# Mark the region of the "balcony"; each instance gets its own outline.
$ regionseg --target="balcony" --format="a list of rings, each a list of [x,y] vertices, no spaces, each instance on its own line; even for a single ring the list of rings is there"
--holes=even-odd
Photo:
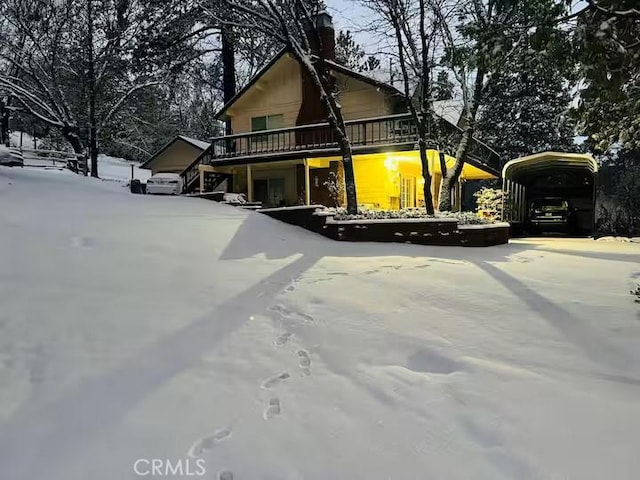
[[[193,182],[198,174],[197,167],[199,163],[221,166],[248,163],[255,163],[314,156],[332,156],[340,154],[340,149],[329,123],[320,123],[280,129],[230,135],[211,139],[211,146],[185,173],[187,183]],[[345,122],[347,132],[354,154],[373,153],[385,151],[415,150],[418,137],[416,125],[409,113],[374,118],[354,120]],[[473,139],[465,161],[472,163],[498,174],[500,169],[499,158],[495,151],[480,141]],[[438,148],[434,138],[440,138],[441,144],[455,145],[462,134],[462,130],[441,118],[433,128],[434,143],[429,148]]]

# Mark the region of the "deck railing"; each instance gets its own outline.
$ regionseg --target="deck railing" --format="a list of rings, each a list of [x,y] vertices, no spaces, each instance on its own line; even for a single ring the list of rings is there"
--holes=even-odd
[[[215,164],[217,160],[230,160],[235,158],[275,156],[286,153],[321,151],[325,152],[340,153],[336,137],[328,122],[280,129],[229,135],[212,139],[211,146],[198,163]],[[417,148],[418,132],[411,114],[397,114],[388,116],[355,120],[345,122],[346,132],[353,148],[357,151],[367,147],[402,146],[407,150]],[[430,127],[430,136],[434,139],[432,148],[436,148],[436,138],[440,139],[441,144],[455,145],[463,130],[448,122],[441,120]],[[499,158],[493,150],[480,141],[473,139],[468,155],[469,158],[494,168],[499,169]],[[197,168],[189,174],[195,176]]]

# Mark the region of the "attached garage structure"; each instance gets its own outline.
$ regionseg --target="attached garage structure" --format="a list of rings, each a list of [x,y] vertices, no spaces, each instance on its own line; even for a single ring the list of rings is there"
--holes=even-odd
[[[508,204],[503,205],[503,218],[512,224],[512,229],[515,234],[527,232],[530,208],[533,202],[545,199],[563,199],[568,202],[573,219],[570,234],[587,235],[593,233],[595,221],[595,200],[597,185],[598,164],[590,155],[558,152],[544,152],[537,154],[512,160],[504,166],[502,173],[503,190],[506,194]]]

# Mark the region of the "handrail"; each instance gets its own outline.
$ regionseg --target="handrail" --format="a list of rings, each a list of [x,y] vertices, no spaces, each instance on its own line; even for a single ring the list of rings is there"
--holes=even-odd
[[[325,153],[332,151],[338,152],[339,148],[335,133],[328,122],[324,122],[269,130],[241,133],[212,138],[210,147],[204,151],[181,173],[187,185],[199,175],[198,164],[214,164],[218,159],[253,158],[289,153],[321,151]],[[398,114],[345,121],[346,133],[354,148],[381,147],[414,143],[418,141],[417,126],[410,112]],[[494,150],[476,138],[472,138],[467,159],[477,161],[495,169],[499,169],[499,156]],[[430,130],[438,128],[448,137],[450,143],[463,133],[463,129],[441,118],[437,118],[435,123],[429,125]]]
[[[269,134],[285,133],[292,131],[326,127],[330,126],[330,122],[320,122],[322,123],[317,123],[301,125],[297,125],[290,127],[285,127],[277,129],[265,130],[232,134],[223,136],[213,137],[209,139],[210,143],[218,141],[250,136],[259,136]],[[344,125],[350,125],[381,121],[389,121],[397,119],[412,118],[411,114],[407,113],[384,116],[373,117],[353,120],[346,120]]]

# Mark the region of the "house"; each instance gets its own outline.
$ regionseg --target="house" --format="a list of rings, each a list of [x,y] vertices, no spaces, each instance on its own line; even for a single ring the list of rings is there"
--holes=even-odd
[[[189,191],[206,191],[225,179],[232,192],[245,193],[250,201],[259,201],[268,206],[319,204],[327,205],[344,204],[344,195],[340,194],[343,176],[341,156],[315,86],[292,54],[284,48],[216,114],[216,118],[230,125],[231,134],[213,139],[210,147],[182,173]],[[423,185],[415,125],[405,106],[402,93],[394,87],[335,63],[335,43],[331,17],[325,13],[318,18],[320,45],[315,48],[316,54],[327,62],[336,81],[340,104],[352,146],[358,204],[383,209],[424,206]],[[463,180],[496,178],[499,174],[498,158],[494,151],[475,139],[461,176]],[[439,152],[431,149],[428,153],[434,199],[437,203],[441,176]],[[443,119],[442,121],[453,135],[461,135],[461,129]],[[453,166],[453,157],[445,156],[447,165]],[[460,205],[458,185],[456,204]]]
[[[159,173],[181,173],[210,146],[209,143],[181,135],[178,135],[154,154],[145,162],[139,167],[151,170],[152,175]]]

